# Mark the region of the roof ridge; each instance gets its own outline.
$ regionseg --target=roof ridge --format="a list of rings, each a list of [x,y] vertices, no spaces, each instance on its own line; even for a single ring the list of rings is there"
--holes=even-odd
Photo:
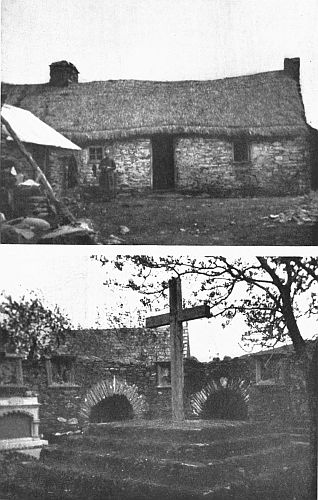
[[[219,78],[192,79],[178,80],[154,80],[144,79],[124,78],[101,80],[93,80],[87,81],[71,82],[67,88],[79,85],[85,85],[95,83],[117,83],[121,82],[125,83],[129,82],[134,83],[164,84],[175,84],[204,83],[219,82],[229,80],[238,79],[242,79],[254,77],[258,77],[264,75],[268,75],[272,74],[279,75],[285,75],[289,79],[293,79],[283,70],[274,70],[270,71],[255,73],[250,73],[242,75],[236,75]],[[18,83],[2,82],[2,85],[9,85],[18,87],[27,86],[46,86],[52,88],[48,82],[38,83]],[[63,87],[53,87],[56,88],[65,88]]]

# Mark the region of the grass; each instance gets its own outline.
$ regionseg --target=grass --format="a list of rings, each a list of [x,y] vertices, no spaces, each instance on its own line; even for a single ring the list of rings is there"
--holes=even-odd
[[[272,245],[309,245],[316,244],[314,230],[313,218],[309,221],[290,220],[281,222],[277,219],[273,219],[269,216],[301,210],[304,208],[316,213],[318,205],[318,197],[316,193],[309,196],[289,197],[225,198],[218,199],[205,195],[196,196],[171,193],[154,193],[149,195],[127,196],[119,195],[116,199],[107,201],[92,201],[80,202],[71,208],[77,217],[90,218],[99,234],[102,243],[121,243],[108,237],[113,235],[123,239],[121,244],[134,245]],[[130,231],[122,235],[120,226],[128,227]]]

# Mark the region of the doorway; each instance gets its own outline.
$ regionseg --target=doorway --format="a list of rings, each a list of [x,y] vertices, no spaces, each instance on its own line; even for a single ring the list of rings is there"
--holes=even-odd
[[[175,180],[174,157],[173,136],[165,134],[160,134],[152,137],[152,154],[153,176],[153,190],[173,190],[175,187]]]
[[[242,396],[239,392],[232,389],[223,388],[210,394],[203,406],[201,416],[202,419],[215,419],[246,420],[248,415],[248,410],[247,405]]]
[[[96,423],[127,420],[133,418],[133,409],[130,403],[125,395],[115,394],[100,401],[91,409],[90,422]]]

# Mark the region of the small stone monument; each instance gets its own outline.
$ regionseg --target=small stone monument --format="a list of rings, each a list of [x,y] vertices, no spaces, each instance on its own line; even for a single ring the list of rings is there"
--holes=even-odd
[[[23,356],[10,351],[7,335],[0,329],[0,451],[14,450],[29,454],[38,458],[42,446],[48,443],[39,437],[39,404],[37,396],[31,393],[24,384],[23,379],[22,361]]]

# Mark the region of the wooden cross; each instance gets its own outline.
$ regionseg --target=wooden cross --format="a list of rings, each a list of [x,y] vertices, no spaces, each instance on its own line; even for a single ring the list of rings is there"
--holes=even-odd
[[[172,419],[178,421],[184,420],[183,393],[184,376],[183,375],[183,335],[182,322],[205,317],[210,317],[210,309],[208,305],[196,306],[191,308],[183,309],[182,304],[181,281],[179,277],[173,278],[169,281],[169,297],[170,313],[159,315],[146,318],[146,328],[153,328],[166,325],[170,325],[171,381],[172,403]]]

